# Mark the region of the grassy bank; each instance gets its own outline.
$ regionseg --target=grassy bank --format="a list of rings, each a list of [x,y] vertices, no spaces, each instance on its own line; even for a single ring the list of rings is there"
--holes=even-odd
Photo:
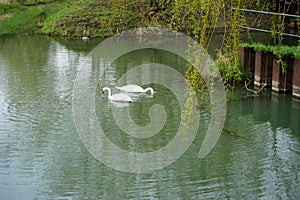
[[[72,38],[84,36],[93,37],[107,37],[131,28],[158,24],[150,24],[144,11],[137,12],[137,8],[145,9],[148,5],[148,1],[139,1],[138,5],[136,4],[130,4],[125,7],[121,6],[118,1],[79,0],[44,0],[40,1],[34,0],[25,0],[21,3],[14,2],[6,4],[0,4],[0,34],[7,34],[25,31],[33,31],[48,35],[55,36],[71,37]]]
[[[41,30],[42,33],[47,35],[69,37],[80,37],[84,36],[93,37],[106,37],[111,36],[115,34],[135,27],[139,27],[149,25],[146,21],[145,16],[141,13],[137,13],[136,9],[137,7],[142,8],[146,5],[145,1],[139,2],[139,5],[130,5],[130,4],[125,7],[121,7],[117,1],[111,1],[79,0],[65,7],[54,15],[53,15],[46,19]]]
[[[39,1],[32,0],[28,1],[24,1],[21,5],[21,3],[14,2],[6,4],[0,4],[0,34],[8,34],[20,32],[25,32],[32,31],[39,32],[39,30],[42,26],[45,19],[65,6],[66,2],[64,1],[58,1],[54,2],[45,0],[46,1]]]

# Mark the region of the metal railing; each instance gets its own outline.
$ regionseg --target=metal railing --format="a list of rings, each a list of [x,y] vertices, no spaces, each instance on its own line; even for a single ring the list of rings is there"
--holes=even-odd
[[[278,13],[265,11],[256,10],[248,9],[235,8],[231,8],[231,10],[235,10],[247,12],[256,13],[271,15],[281,16],[280,17],[280,27],[282,27],[282,25],[284,22],[282,19],[282,17],[289,17],[293,18],[300,19],[300,16],[298,15],[294,15],[282,13]],[[273,31],[265,29],[251,27],[245,26],[240,25],[239,27],[250,30],[252,30],[264,32],[270,33],[281,34],[285,36],[288,36],[300,38],[300,35],[299,35],[288,33],[281,32],[277,31]],[[298,30],[299,32],[299,27]]]

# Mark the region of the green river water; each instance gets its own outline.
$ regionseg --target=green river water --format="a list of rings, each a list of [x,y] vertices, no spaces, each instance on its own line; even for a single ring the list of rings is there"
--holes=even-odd
[[[209,108],[196,108],[200,115],[200,124],[197,135],[189,148],[179,159],[160,170],[146,173],[130,173],[118,171],[103,164],[92,156],[81,141],[74,122],[72,108],[72,95],[75,79],[81,62],[87,59],[88,52],[100,41],[64,40],[55,40],[43,36],[19,34],[0,37],[0,199],[155,199],[299,199],[300,192],[300,101],[291,97],[291,95],[273,94],[267,89],[260,98],[242,100],[238,97],[248,94],[243,88],[237,89],[235,99],[228,99],[226,120],[224,128],[235,133],[233,135],[223,132],[213,150],[203,159],[198,159],[198,153],[208,126],[210,117]],[[136,139],[125,134],[116,125],[110,110],[111,104],[107,99],[107,94],[101,94],[101,86],[114,87],[118,78],[130,67],[145,62],[162,62],[174,67],[181,73],[185,70],[184,62],[180,59],[163,52],[147,50],[132,53],[122,58],[110,69],[105,72],[96,90],[95,103],[96,114],[103,129],[111,141],[127,151],[143,152],[156,150],[166,145],[175,135],[179,125],[180,117],[176,98],[170,90],[158,84],[151,85],[156,91],[153,97],[148,95],[134,96],[135,103],[129,105],[130,114],[135,122],[141,126],[147,125],[150,121],[148,114],[150,106],[155,103],[164,105],[167,118],[165,125],[160,133],[148,139]],[[152,72],[144,72],[151,77]],[[170,74],[160,74],[163,78]]]

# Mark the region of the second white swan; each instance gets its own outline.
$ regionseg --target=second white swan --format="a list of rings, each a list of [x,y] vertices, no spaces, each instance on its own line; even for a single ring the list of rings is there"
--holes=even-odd
[[[133,100],[128,95],[121,93],[119,93],[111,95],[111,89],[107,87],[105,87],[102,89],[102,93],[107,90],[108,92],[108,99],[114,101],[129,102],[133,102]]]
[[[144,89],[141,87],[137,85],[133,84],[128,84],[130,85],[127,85],[119,87],[116,86],[117,89],[125,92],[140,93],[147,93],[149,90],[152,96],[154,94],[154,92],[153,88],[149,87]]]

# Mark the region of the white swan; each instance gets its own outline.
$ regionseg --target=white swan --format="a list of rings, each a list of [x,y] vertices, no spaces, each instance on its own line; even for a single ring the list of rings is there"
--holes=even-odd
[[[137,85],[133,84],[130,84],[128,85],[123,86],[119,87],[115,87],[118,89],[125,92],[140,93],[144,93],[142,92],[147,93],[149,91],[151,92],[151,96],[152,94],[153,96],[154,92],[153,88],[149,87],[145,89],[144,89],[141,87]]]
[[[84,36],[80,39],[85,40],[89,40],[89,38],[85,36]]]
[[[110,88],[106,87],[105,86],[102,90],[102,93],[107,90],[108,92],[108,99],[114,101],[130,102],[134,102],[133,101],[128,95],[121,93],[119,93],[111,95],[111,91]]]

